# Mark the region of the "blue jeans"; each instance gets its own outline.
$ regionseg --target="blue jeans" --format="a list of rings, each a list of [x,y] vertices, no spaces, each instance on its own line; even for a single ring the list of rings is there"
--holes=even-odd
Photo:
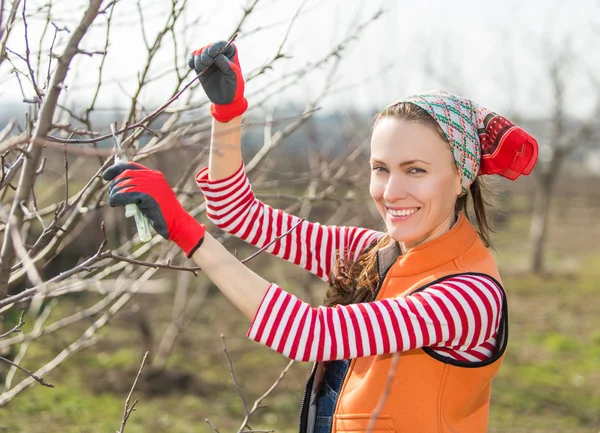
[[[350,364],[350,360],[329,361],[325,369],[322,386],[317,395],[317,407],[314,433],[330,433],[332,429],[333,416],[341,387]]]

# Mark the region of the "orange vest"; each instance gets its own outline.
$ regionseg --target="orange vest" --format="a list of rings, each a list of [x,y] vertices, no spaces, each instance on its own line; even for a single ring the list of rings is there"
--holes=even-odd
[[[504,295],[502,316],[497,336],[496,350],[492,358],[481,362],[461,362],[440,356],[427,347],[400,353],[392,380],[388,383],[393,354],[357,358],[352,360],[338,399],[333,420],[332,433],[366,432],[373,413],[382,399],[387,384],[389,392],[374,424],[373,432],[432,433],[485,433],[487,429],[491,384],[503,359],[507,341],[507,303]],[[376,299],[404,296],[423,289],[450,275],[463,274],[485,274],[500,281],[495,261],[465,216],[460,214],[458,221],[450,230],[438,238],[415,247],[401,257],[394,243],[378,252],[378,268],[381,284]],[[324,371],[324,363],[317,363],[311,379],[312,396],[302,416],[308,432],[312,430],[315,399]]]

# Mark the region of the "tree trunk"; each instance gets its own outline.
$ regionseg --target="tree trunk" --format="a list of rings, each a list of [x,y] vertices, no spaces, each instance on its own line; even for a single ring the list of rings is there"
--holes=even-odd
[[[552,190],[551,183],[541,184],[535,197],[531,223],[530,227],[531,261],[531,270],[533,273],[540,274],[544,271],[544,248],[547,231],[547,226],[551,195]]]

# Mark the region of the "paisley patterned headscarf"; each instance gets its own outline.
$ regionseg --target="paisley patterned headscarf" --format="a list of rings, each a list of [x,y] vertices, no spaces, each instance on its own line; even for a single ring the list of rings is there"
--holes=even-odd
[[[538,153],[537,141],[522,129],[503,117],[481,106],[466,98],[436,90],[410,96],[394,103],[409,102],[421,107],[437,121],[451,146],[456,164],[461,175],[463,192],[467,192],[470,186],[478,175],[490,175],[497,174],[514,181],[520,174],[529,175],[537,161]]]

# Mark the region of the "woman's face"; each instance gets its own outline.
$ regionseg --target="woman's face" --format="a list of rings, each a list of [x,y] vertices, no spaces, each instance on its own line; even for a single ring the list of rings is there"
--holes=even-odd
[[[386,224],[387,230],[392,239],[402,243],[405,251],[421,243],[438,237],[449,229],[454,220],[454,208],[457,196],[461,194],[461,180],[448,144],[431,128],[418,123],[401,120],[391,117],[387,117],[380,120],[374,128],[371,141],[371,167],[370,192],[382,217]]]

